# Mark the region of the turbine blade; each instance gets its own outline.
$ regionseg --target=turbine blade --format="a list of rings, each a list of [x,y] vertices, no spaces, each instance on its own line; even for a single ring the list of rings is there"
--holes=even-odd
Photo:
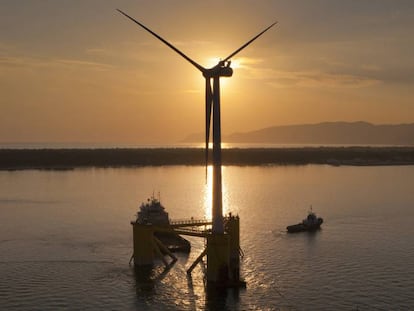
[[[238,53],[242,50],[249,45],[263,34],[268,30],[278,23],[279,22],[275,22],[269,26],[265,29],[250,40],[243,45],[238,49],[224,59],[223,62],[225,62],[227,61]]]
[[[209,148],[210,127],[211,121],[212,105],[213,99],[212,97],[211,80],[210,78],[206,78],[205,105],[206,120],[205,124],[206,126],[205,139],[206,137],[205,144],[205,158],[206,172],[206,176],[207,178],[208,157]]]
[[[129,19],[137,24],[144,29],[157,38],[177,53],[184,58],[202,72],[205,73],[206,69],[194,61],[170,43],[154,32],[141,23],[122,11],[118,9],[115,9]]]

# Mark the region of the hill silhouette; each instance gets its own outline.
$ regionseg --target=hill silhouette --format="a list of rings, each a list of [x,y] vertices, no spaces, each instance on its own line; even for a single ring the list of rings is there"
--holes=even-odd
[[[356,122],[326,122],[315,124],[303,124],[297,125],[277,126],[260,129],[255,131],[234,133],[223,137],[223,141],[229,143],[262,143],[285,144],[307,144],[330,145],[408,145],[406,146],[414,145],[414,123],[408,124],[387,124],[375,125],[367,122],[360,121]],[[189,135],[184,141],[187,142],[203,142],[204,133]]]

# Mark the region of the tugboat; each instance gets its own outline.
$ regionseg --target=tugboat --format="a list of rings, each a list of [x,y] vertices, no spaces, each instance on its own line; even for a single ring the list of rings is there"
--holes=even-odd
[[[170,227],[170,222],[168,214],[165,210],[164,206],[161,204],[160,200],[156,198],[152,195],[144,204],[144,202],[140,205],[139,209],[135,223],[140,224],[148,225],[152,225],[160,227]],[[190,242],[179,235],[172,230],[171,232],[167,232],[163,230],[162,232],[155,229],[153,234],[172,252],[182,252],[189,253],[191,249],[191,245]]]
[[[323,218],[319,217],[317,217],[315,213],[312,210],[312,206],[307,217],[300,223],[293,225],[287,226],[287,229],[288,233],[293,233],[305,231],[312,231],[320,229],[320,226],[323,222]]]

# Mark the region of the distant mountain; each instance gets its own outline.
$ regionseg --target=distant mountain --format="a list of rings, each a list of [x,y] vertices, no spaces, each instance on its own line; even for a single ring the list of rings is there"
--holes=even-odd
[[[394,125],[390,124],[376,125],[365,122],[360,121],[356,122],[326,122],[315,124],[289,125],[287,126],[276,126],[253,131],[236,133],[223,137],[223,142],[234,143],[255,143],[292,144],[349,145],[414,145],[414,123],[408,124],[400,124]],[[204,140],[204,134],[191,134],[186,138],[184,142],[199,142]]]

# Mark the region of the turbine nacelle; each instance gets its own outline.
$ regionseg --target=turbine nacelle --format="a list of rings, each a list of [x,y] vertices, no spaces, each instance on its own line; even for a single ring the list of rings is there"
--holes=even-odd
[[[231,77],[233,74],[233,69],[229,66],[231,65],[231,61],[220,61],[217,65],[209,69],[207,69],[203,70],[203,75],[206,79],[210,78],[219,77]]]

